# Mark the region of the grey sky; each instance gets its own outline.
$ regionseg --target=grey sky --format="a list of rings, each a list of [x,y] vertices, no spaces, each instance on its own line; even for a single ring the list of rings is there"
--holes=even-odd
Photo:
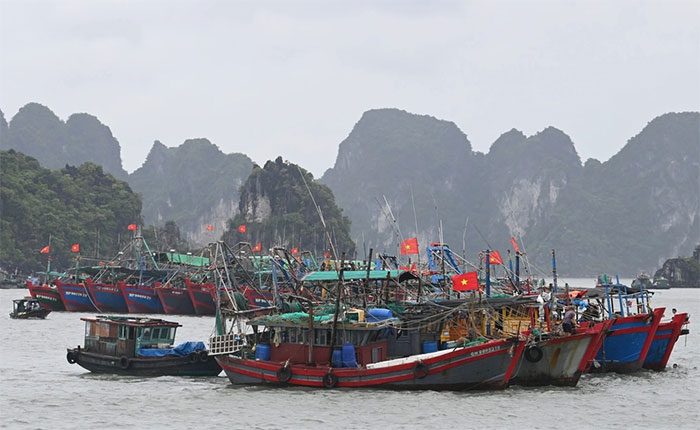
[[[301,164],[318,176],[334,163],[338,146],[365,110],[390,106],[453,121],[466,133],[476,150],[485,151],[500,134],[514,127],[531,134],[551,124],[571,135],[582,158],[608,159],[652,118],[667,111],[700,110],[700,1],[518,2],[471,1],[459,2],[429,1],[362,2],[306,1],[266,2],[196,1],[77,1],[45,2],[0,0],[0,105],[8,120],[29,100],[46,104],[63,119],[75,112],[90,112],[110,127],[121,144],[125,168],[130,171],[140,166],[155,139],[174,147],[187,138],[207,137],[226,152],[244,152],[260,163],[279,155]]]

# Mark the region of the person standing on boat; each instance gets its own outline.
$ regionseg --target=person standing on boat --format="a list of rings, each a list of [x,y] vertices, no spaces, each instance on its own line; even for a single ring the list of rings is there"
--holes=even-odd
[[[566,333],[575,334],[575,320],[576,314],[572,306],[568,305],[570,306],[566,306],[566,310],[563,317],[562,322],[562,330]]]
[[[551,298],[551,294],[548,288],[543,286],[541,291],[538,297],[537,296],[537,301],[539,305],[539,311],[538,309],[540,323],[545,321],[545,306],[547,306]]]

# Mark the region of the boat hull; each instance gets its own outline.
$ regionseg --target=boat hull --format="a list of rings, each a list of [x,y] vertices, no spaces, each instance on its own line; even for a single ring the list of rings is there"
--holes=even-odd
[[[124,358],[87,352],[75,347],[75,349],[68,349],[67,357],[71,363],[71,353],[74,362],[89,371],[95,373],[140,376],[216,376],[221,372],[221,368],[214,357],[208,355],[204,357],[197,353],[182,357],[172,357]]]
[[[96,306],[100,312],[127,313],[128,309],[123,295],[119,287],[109,284],[87,284],[87,288]]]
[[[213,284],[202,284],[186,283],[186,287],[196,314],[197,315],[214,315],[216,311],[215,295],[215,288]]]
[[[57,289],[46,286],[36,285],[29,281],[26,284],[31,296],[37,300],[42,308],[57,311],[64,311],[65,307],[62,301],[61,296]]]
[[[93,303],[84,286],[79,284],[68,284],[56,281],[56,286],[66,310],[73,312],[96,312],[97,310]]]
[[[40,308],[42,309],[37,309],[33,310],[9,314],[12,319],[45,319],[48,314],[51,313],[51,309]]]
[[[189,294],[186,289],[174,288],[156,288],[156,291],[162,305],[163,309],[166,314],[189,315],[194,315],[195,311]]]
[[[687,323],[689,316],[685,313],[680,313],[673,316],[671,321],[664,323],[660,323],[655,333],[654,339],[644,362],[643,368],[660,371],[665,369],[673,349],[681,333],[683,325]]]
[[[231,356],[217,356],[217,360],[233,384],[258,385],[293,385],[322,388],[372,388],[406,390],[459,390],[482,389],[502,389],[508,386],[525,345],[525,341],[507,340],[496,340],[477,346],[457,348],[453,350],[440,351],[439,355],[423,354],[424,358],[418,361],[403,362],[382,367],[362,368],[332,368],[328,366],[311,366],[300,364],[293,364],[285,368],[283,363],[247,359]],[[282,369],[289,369],[291,376],[284,383],[279,373]]]
[[[587,369],[596,353],[600,347],[606,330],[612,322],[606,321],[585,329],[580,329],[579,333],[569,336],[545,339],[527,346],[519,363],[513,383],[517,385],[532,386],[544,386],[548,385],[563,386],[576,386],[581,376]]]
[[[596,356],[594,364],[591,368],[591,372],[604,372],[631,373],[641,369],[645,360],[664,311],[664,308],[657,308],[650,314],[641,314],[613,319],[612,324]]]
[[[163,313],[163,307],[154,287],[150,286],[141,286],[122,284],[118,286],[121,290],[129,312],[130,313],[158,314]]]

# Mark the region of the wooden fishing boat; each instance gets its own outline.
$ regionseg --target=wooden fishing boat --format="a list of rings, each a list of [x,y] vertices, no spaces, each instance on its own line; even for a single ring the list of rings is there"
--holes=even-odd
[[[26,286],[31,296],[39,301],[41,308],[57,311],[62,311],[66,309],[61,299],[61,296],[58,291],[54,286],[46,285],[38,285],[28,280]]]
[[[607,320],[587,328],[583,328],[573,335],[556,336],[546,335],[538,340],[536,336],[528,344],[518,365],[516,374],[513,383],[518,385],[535,386],[549,385],[566,386],[576,386],[581,376],[590,366],[601,345],[607,330],[612,322]]]
[[[159,319],[119,316],[98,316],[93,318],[80,318],[86,323],[84,347],[68,348],[66,358],[69,363],[77,364],[91,372],[141,376],[216,376],[222,371],[215,359],[209,355],[202,342],[189,342],[173,347],[176,330],[181,324]]]
[[[650,312],[611,319],[612,323],[590,369],[593,372],[607,372],[628,373],[636,371],[642,368],[660,322],[664,312],[664,308],[657,308]]]
[[[216,286],[212,283],[195,283],[186,278],[185,281],[185,285],[195,311],[196,315],[214,315],[216,311]]]
[[[46,317],[51,311],[50,309],[43,308],[37,299],[29,297],[13,300],[13,311],[9,314],[12,319],[45,319]]]
[[[65,307],[65,310],[73,312],[95,312],[97,309],[83,284],[73,283],[65,283],[58,279],[54,281],[54,283]]]
[[[687,335],[690,330],[682,328],[689,323],[689,317],[687,313],[678,313],[672,317],[671,321],[660,323],[654,335],[652,343],[650,347],[643,365],[644,368],[659,371],[665,369],[678,338],[682,335]]]
[[[121,290],[117,285],[106,283],[95,283],[88,279],[87,278],[85,285],[93,301],[99,312],[105,312],[124,313],[128,312],[128,308]]]
[[[122,282],[118,282],[117,285],[121,290],[129,312],[133,314],[139,313],[146,314],[159,314],[163,313],[163,306],[153,285],[133,285]]]
[[[174,287],[169,284],[163,284],[165,285],[156,286],[155,290],[162,305],[163,309],[166,314],[189,315],[195,315],[195,310],[190,295],[187,289]]]
[[[330,363],[322,364],[317,362],[312,365],[297,362],[290,356],[276,357],[266,360],[230,355],[221,355],[216,357],[232,384],[261,385],[293,385],[324,388],[371,388],[417,390],[428,390],[502,389],[507,387],[525,346],[525,342],[516,338],[496,340],[469,347],[461,347],[390,360],[385,358],[385,344],[370,344],[356,349],[360,360],[355,368],[336,368]],[[321,354],[331,352],[321,347]],[[290,345],[279,345],[284,349]]]

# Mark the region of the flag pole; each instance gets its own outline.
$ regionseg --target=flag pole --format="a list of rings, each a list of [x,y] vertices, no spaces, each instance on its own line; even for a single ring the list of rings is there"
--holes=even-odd
[[[48,245],[48,251],[49,249],[47,261],[46,279],[46,283],[48,284],[50,279],[50,275],[51,255],[51,238],[52,238],[51,234],[49,234]]]

